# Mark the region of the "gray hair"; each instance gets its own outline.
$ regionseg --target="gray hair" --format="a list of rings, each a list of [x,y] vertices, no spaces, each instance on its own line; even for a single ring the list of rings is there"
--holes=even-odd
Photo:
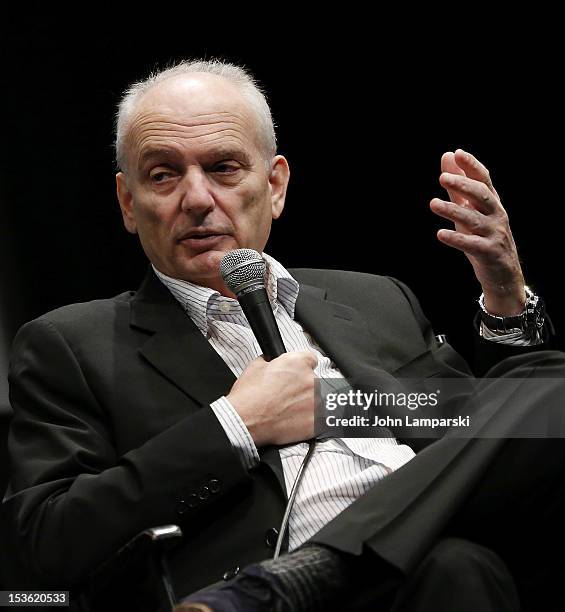
[[[195,73],[205,73],[220,76],[236,85],[242,95],[256,115],[262,152],[266,160],[270,161],[276,154],[276,141],[275,128],[270,109],[263,91],[252,75],[245,68],[217,59],[205,60],[197,59],[181,61],[166,69],[151,73],[147,78],[131,85],[124,93],[118,105],[115,126],[115,147],[116,161],[118,168],[122,170],[126,170],[125,149],[125,142],[129,128],[130,121],[136,106],[144,94],[156,85],[167,79],[181,75]]]

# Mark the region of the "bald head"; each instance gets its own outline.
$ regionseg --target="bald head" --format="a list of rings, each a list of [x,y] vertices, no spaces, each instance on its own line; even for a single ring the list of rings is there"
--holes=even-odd
[[[251,75],[242,68],[229,63],[214,61],[188,61],[182,62],[166,70],[151,75],[148,79],[134,84],[126,91],[119,105],[116,121],[116,159],[118,167],[127,171],[130,155],[136,153],[131,147],[135,145],[131,132],[132,125],[147,112],[157,113],[183,110],[187,119],[196,118],[198,114],[230,112],[235,109],[238,114],[247,115],[257,143],[266,161],[270,161],[276,153],[276,140],[271,113],[263,93]]]

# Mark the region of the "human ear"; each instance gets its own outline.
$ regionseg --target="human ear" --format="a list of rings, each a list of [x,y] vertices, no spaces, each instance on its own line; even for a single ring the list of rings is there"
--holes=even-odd
[[[133,210],[133,196],[127,184],[127,178],[124,172],[120,172],[116,174],[116,190],[124,224],[128,232],[135,234],[137,233],[137,226]]]
[[[269,177],[269,182],[271,193],[272,219],[278,219],[283,210],[285,202],[287,188],[290,176],[290,172],[288,163],[285,157],[278,155],[272,159]]]

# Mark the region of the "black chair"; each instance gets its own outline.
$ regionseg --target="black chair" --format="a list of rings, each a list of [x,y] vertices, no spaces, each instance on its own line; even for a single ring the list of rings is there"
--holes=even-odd
[[[137,535],[94,571],[75,595],[82,609],[89,612],[106,611],[110,609],[130,610],[150,608],[160,612],[170,612],[178,602],[174,590],[168,566],[167,554],[182,539],[182,530],[176,525],[167,525],[147,529]],[[129,585],[139,585],[131,589]]]

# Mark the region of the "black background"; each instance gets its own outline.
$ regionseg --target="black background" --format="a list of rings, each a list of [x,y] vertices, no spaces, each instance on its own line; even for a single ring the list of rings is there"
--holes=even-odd
[[[418,295],[437,332],[447,333],[452,344],[469,358],[472,351],[472,318],[480,290],[465,256],[437,242],[435,232],[446,223],[429,212],[428,200],[443,193],[438,183],[440,154],[461,146],[477,155],[489,168],[509,214],[528,282],[546,299],[558,330],[564,317],[560,310],[562,235],[562,99],[558,66],[560,49],[550,36],[534,46],[522,34],[509,44],[477,44],[487,33],[476,32],[473,46],[446,32],[410,40],[402,36],[383,43],[386,22],[373,30],[334,29],[332,33],[302,27],[299,20],[281,36],[268,31],[227,39],[207,28],[196,42],[193,27],[174,35],[152,27],[150,14],[144,31],[107,26],[96,34],[54,29],[53,23],[8,29],[3,36],[2,132],[0,190],[2,234],[1,301],[9,340],[21,323],[66,303],[105,297],[137,287],[147,265],[136,239],[124,231],[114,191],[113,116],[118,97],[128,84],[169,61],[195,56],[220,57],[247,65],[267,90],[278,129],[279,149],[290,161],[292,177],[284,216],[275,223],[268,251],[286,265],[353,269],[395,276],[407,283]]]

